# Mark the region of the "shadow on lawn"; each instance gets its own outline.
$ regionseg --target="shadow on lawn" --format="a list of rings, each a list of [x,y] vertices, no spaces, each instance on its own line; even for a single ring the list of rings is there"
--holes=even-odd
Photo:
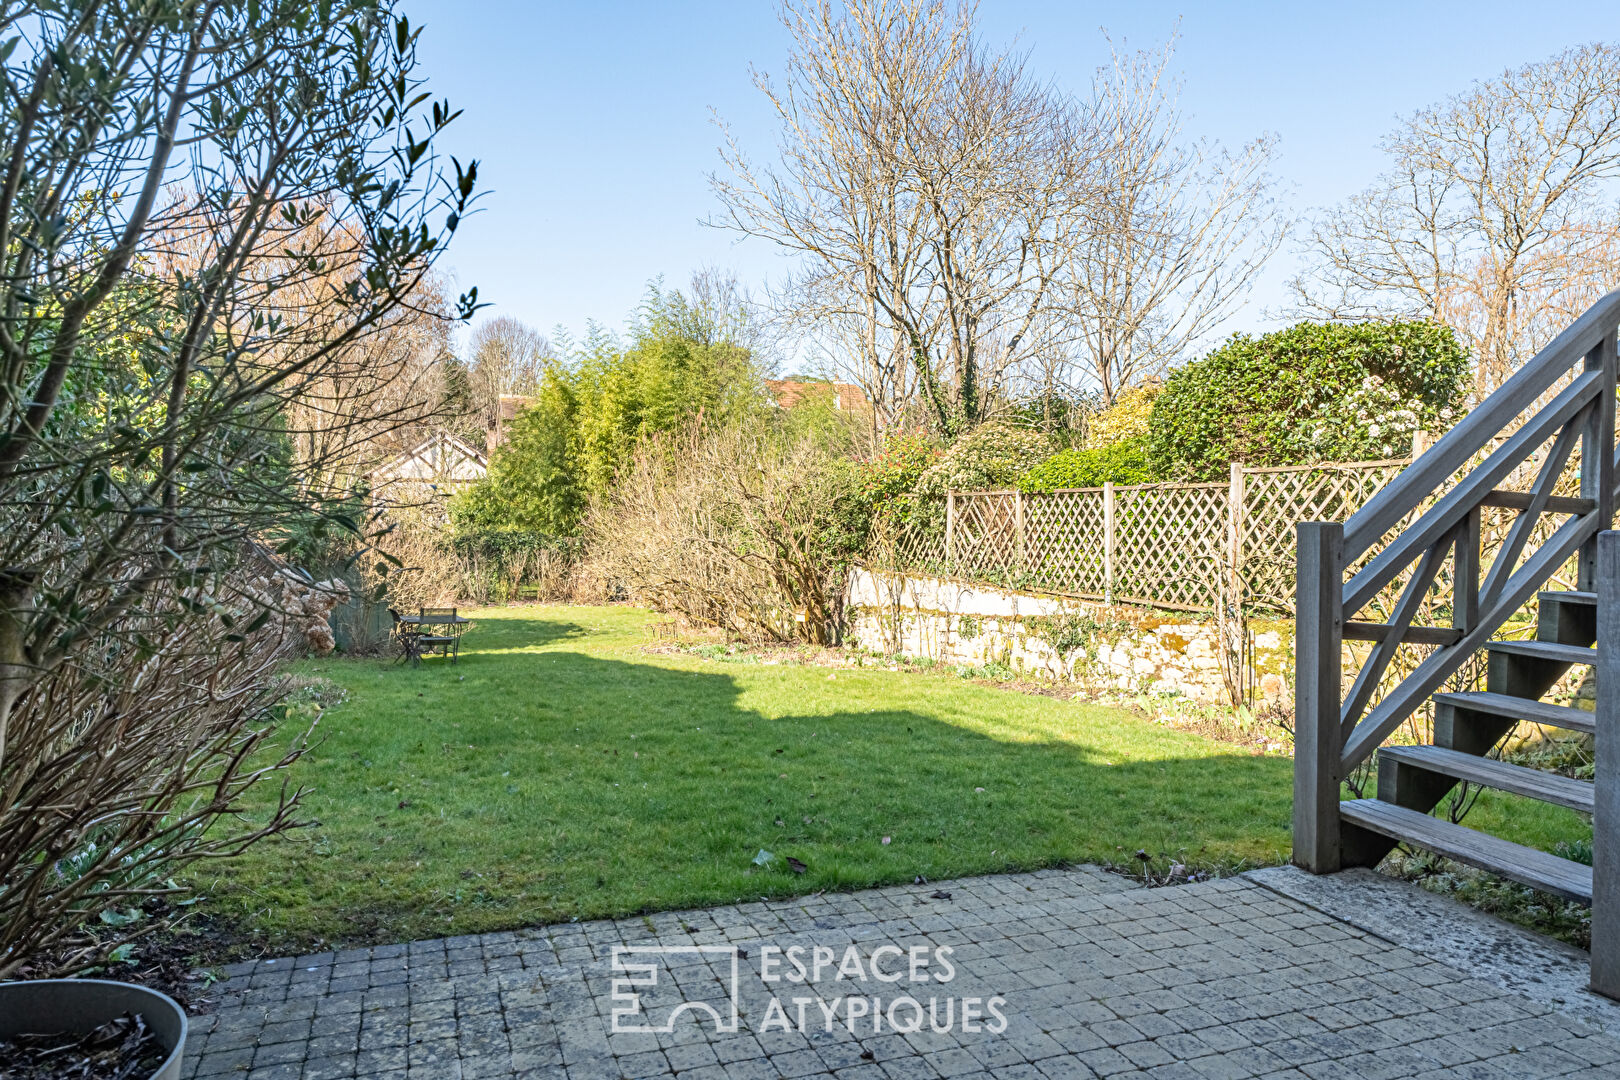
[[[880,673],[846,684],[825,681],[821,669],[752,667],[732,673],[686,670],[567,651],[521,651],[591,632],[574,624],[535,619],[506,622],[445,679],[427,667],[359,688],[332,721],[340,729],[308,767],[327,858],[306,864],[291,923],[344,924],[352,940],[394,940],[792,894],[1089,861],[1129,862],[1135,850],[1206,865],[1287,855],[1291,762],[1254,756],[1160,727],[1127,713],[973,687],[924,676]],[[752,860],[762,848],[776,857],[761,869]],[[803,874],[788,871],[789,855],[806,865]],[[269,863],[250,879],[276,873]]]
[[[577,623],[548,619],[501,619],[481,618],[475,615],[462,643],[462,656],[541,648],[563,641],[588,636],[592,631]]]

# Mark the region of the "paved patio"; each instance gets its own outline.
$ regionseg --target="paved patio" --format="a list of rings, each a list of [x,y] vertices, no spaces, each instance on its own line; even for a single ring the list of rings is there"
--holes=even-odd
[[[1095,869],[1081,868],[874,890],[404,944],[238,965],[230,969],[220,1010],[195,1022],[187,1076],[287,1080],[357,1077],[421,1078],[548,1077],[584,1080],[677,1076],[685,1080],[765,1080],[829,1075],[849,1080],[987,1076],[1023,1080],[1105,1077],[1208,1078],[1467,1078],[1620,1076],[1620,1040],[1605,1031],[1602,1008],[1580,1015],[1459,971],[1413,948],[1397,945],[1245,877],[1150,891]],[[829,960],[814,986],[764,976],[794,969],[776,949],[795,945],[808,968],[817,946],[846,967],[841,979]],[[636,973],[612,967],[615,946],[634,946],[631,959],[653,963],[656,985],[613,984]],[[682,1002],[705,1002],[719,1018],[688,1008],[662,1033],[615,1033],[615,1025],[660,1024]],[[736,1031],[728,1029],[734,956],[738,985]],[[714,946],[659,958],[646,946]],[[964,1023],[963,1006],[976,997],[981,1019]],[[857,980],[846,954],[851,946],[865,979]]]

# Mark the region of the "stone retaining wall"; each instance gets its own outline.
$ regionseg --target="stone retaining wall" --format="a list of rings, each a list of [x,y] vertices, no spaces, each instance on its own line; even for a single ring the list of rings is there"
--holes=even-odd
[[[851,574],[847,598],[848,639],[873,652],[961,665],[1003,665],[1020,676],[1059,679],[1120,691],[1181,695],[1198,702],[1228,702],[1228,678],[1223,672],[1221,633],[1212,617],[997,589],[978,583],[935,577],[885,574],[858,567]],[[1287,676],[1292,670],[1292,641],[1286,627],[1254,627],[1241,680],[1263,698],[1287,694]]]

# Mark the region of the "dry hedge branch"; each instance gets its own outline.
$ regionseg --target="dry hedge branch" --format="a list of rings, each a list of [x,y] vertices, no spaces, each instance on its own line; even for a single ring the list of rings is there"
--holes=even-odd
[[[835,642],[841,613],[844,573],[853,537],[842,514],[848,494],[846,467],[809,441],[787,441],[772,432],[733,428],[709,432],[696,427],[676,437],[646,441],[639,449],[608,500],[594,509],[588,521],[589,574],[621,585],[633,599],[682,616],[691,624],[717,627],[751,640]]]

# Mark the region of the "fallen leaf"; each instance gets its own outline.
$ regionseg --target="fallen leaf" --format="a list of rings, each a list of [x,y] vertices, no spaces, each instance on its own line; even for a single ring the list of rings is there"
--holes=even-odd
[[[755,866],[764,866],[771,862],[775,857],[773,854],[761,848],[752,861]]]
[[[952,894],[948,891],[938,890],[930,894],[932,899],[941,900],[951,900]]]
[[[787,864],[794,874],[802,874],[806,872],[807,868],[806,864],[794,857],[789,856],[787,859]]]
[[[891,836],[884,836],[881,840],[881,845],[889,845],[891,842]]]

